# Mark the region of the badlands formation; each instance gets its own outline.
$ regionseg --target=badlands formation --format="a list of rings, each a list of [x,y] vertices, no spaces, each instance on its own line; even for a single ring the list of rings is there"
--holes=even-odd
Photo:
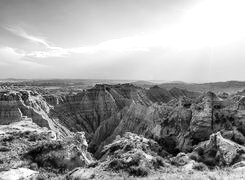
[[[244,179],[245,159],[245,91],[233,93],[194,92],[180,88],[164,89],[158,86],[153,86],[147,89],[131,84],[118,84],[114,85],[98,84],[93,87],[80,91],[65,93],[54,93],[50,90],[40,88],[10,86],[2,88],[0,92],[0,180],[39,179],[65,179],[69,180],[92,179],[132,179],[136,178],[149,179],[216,179],[221,178]]]

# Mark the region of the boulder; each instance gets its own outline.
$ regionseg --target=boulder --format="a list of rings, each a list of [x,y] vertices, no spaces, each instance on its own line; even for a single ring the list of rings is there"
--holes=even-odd
[[[239,161],[239,160],[245,152],[245,147],[238,144],[230,140],[223,138],[220,132],[211,135],[209,140],[204,142],[202,142],[194,149],[198,154],[201,158],[201,161],[206,164],[210,166],[217,166],[215,165],[224,166],[230,166],[235,163]]]
[[[91,154],[87,152],[87,148],[88,144],[87,143],[83,132],[77,132],[79,133],[74,133],[73,136],[68,137],[63,139],[63,140],[43,142],[35,146],[29,148],[28,152],[26,153],[25,153],[24,157],[34,163],[37,163],[38,167],[42,167],[45,169],[50,169],[56,170],[62,172],[69,170],[71,170],[77,167],[84,167],[94,162],[94,160],[91,155]]]
[[[157,154],[161,152],[161,147],[154,141],[132,133],[125,133],[123,137],[115,140],[110,144],[105,146],[103,151],[104,155],[101,159],[102,163],[101,167],[105,170],[110,171],[117,171],[115,172],[124,171],[130,175],[137,176],[147,176],[149,173],[167,165],[163,158]]]
[[[1,146],[0,159],[0,170],[9,170],[15,168],[19,168],[26,167],[35,170],[42,168],[46,170],[56,171],[61,172],[71,170],[76,167],[80,166],[84,167],[94,162],[94,161],[90,153],[87,152],[88,145],[85,137],[85,133],[81,132],[73,133],[69,136],[65,138],[61,139],[57,139],[56,133],[52,131],[47,128],[41,127],[31,121],[19,121],[8,125],[4,125],[0,126],[0,142]]]

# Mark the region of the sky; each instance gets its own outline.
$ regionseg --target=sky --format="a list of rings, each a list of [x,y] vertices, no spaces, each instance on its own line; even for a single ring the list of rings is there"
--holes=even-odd
[[[96,79],[157,80],[195,82],[208,82],[234,80],[244,80],[245,51],[245,0],[239,0],[51,0],[0,0],[0,78],[23,78],[48,79],[53,78]]]

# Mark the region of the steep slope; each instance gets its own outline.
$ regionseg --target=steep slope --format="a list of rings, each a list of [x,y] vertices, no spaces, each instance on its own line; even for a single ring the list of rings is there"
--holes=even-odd
[[[174,98],[170,92],[165,89],[161,88],[158,86],[154,86],[152,87],[147,91],[147,95],[149,99],[153,102],[163,103],[167,103],[168,102]]]
[[[126,107],[116,115],[104,121],[98,129],[97,129],[89,146],[92,152],[96,152],[95,155],[96,157],[100,157],[100,153],[104,146],[105,145],[113,141],[118,135],[122,135],[127,132],[131,132],[142,135],[146,137],[160,137],[161,131],[161,124],[164,118],[166,118],[171,107],[165,106],[153,105],[149,106],[145,106],[133,103],[128,107]]]
[[[58,118],[62,124],[69,128],[70,130],[75,131],[84,131],[89,134],[93,134],[103,121],[115,115],[126,106],[128,106],[133,102],[147,106],[151,104],[151,101],[147,98],[145,90],[134,86],[130,84],[123,84],[121,85],[97,85],[93,88],[87,90],[81,93],[74,95],[69,95],[62,98],[59,102],[59,104],[54,105],[54,110],[50,113],[52,113],[52,117]]]
[[[0,124],[2,125],[6,125],[15,122],[21,121],[21,120],[30,118],[34,122],[40,126],[42,127],[46,127],[50,129],[51,129],[57,133],[62,136],[69,135],[69,130],[63,126],[56,120],[49,117],[50,112],[53,107],[47,103],[43,97],[39,94],[35,92],[31,91],[26,91],[22,90],[20,91],[4,91],[0,92]]]
[[[180,98],[178,104],[172,106],[167,104],[146,106],[133,103],[129,106],[124,108],[118,113],[104,121],[96,130],[89,146],[92,152],[95,152],[96,157],[100,157],[100,153],[104,145],[112,142],[118,135],[122,135],[126,132],[131,132],[142,135],[148,138],[153,138],[170,153],[176,154],[179,152],[188,152],[192,151],[194,146],[203,141],[207,140],[211,134],[220,131],[226,138],[230,138],[239,143],[244,143],[245,128],[244,123],[244,110],[239,110],[237,104],[241,104],[241,100],[239,99],[231,101],[226,99],[221,99],[211,92],[209,92],[194,101],[191,101],[187,98]]]
[[[153,102],[162,103],[168,103],[169,101],[177,99],[177,100],[182,97],[190,98],[191,99],[195,99],[201,95],[201,93],[190,91],[188,91],[184,89],[177,88],[175,87],[169,90],[169,91],[156,85],[147,90],[147,95],[149,99]]]
[[[170,89],[169,92],[172,96],[173,97],[177,99],[181,97],[187,97],[193,99],[194,99],[200,96],[201,94],[201,93],[190,91],[187,90],[174,87],[175,88]]]

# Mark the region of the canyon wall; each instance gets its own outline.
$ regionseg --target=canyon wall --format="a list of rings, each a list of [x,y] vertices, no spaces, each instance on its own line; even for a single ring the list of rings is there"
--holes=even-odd
[[[211,134],[220,131],[226,137],[234,140],[238,143],[244,144],[245,127],[244,94],[222,95],[217,95],[211,92],[201,94],[175,88],[168,91],[156,86],[149,89],[144,89],[130,84],[108,85],[104,84],[102,85],[97,85],[90,89],[82,91],[76,94],[70,94],[63,96],[59,96],[48,94],[42,95],[32,91],[8,91],[0,93],[0,124],[7,124],[26,119],[30,119],[41,127],[46,127],[54,131],[62,137],[68,136],[73,132],[83,131],[89,143],[89,149],[96,157],[100,157],[100,153],[104,146],[112,142],[116,137],[121,136],[127,132],[132,132],[155,140],[162,146],[166,147],[166,151],[176,154],[181,151],[184,152],[190,152],[200,142],[207,140]]]

